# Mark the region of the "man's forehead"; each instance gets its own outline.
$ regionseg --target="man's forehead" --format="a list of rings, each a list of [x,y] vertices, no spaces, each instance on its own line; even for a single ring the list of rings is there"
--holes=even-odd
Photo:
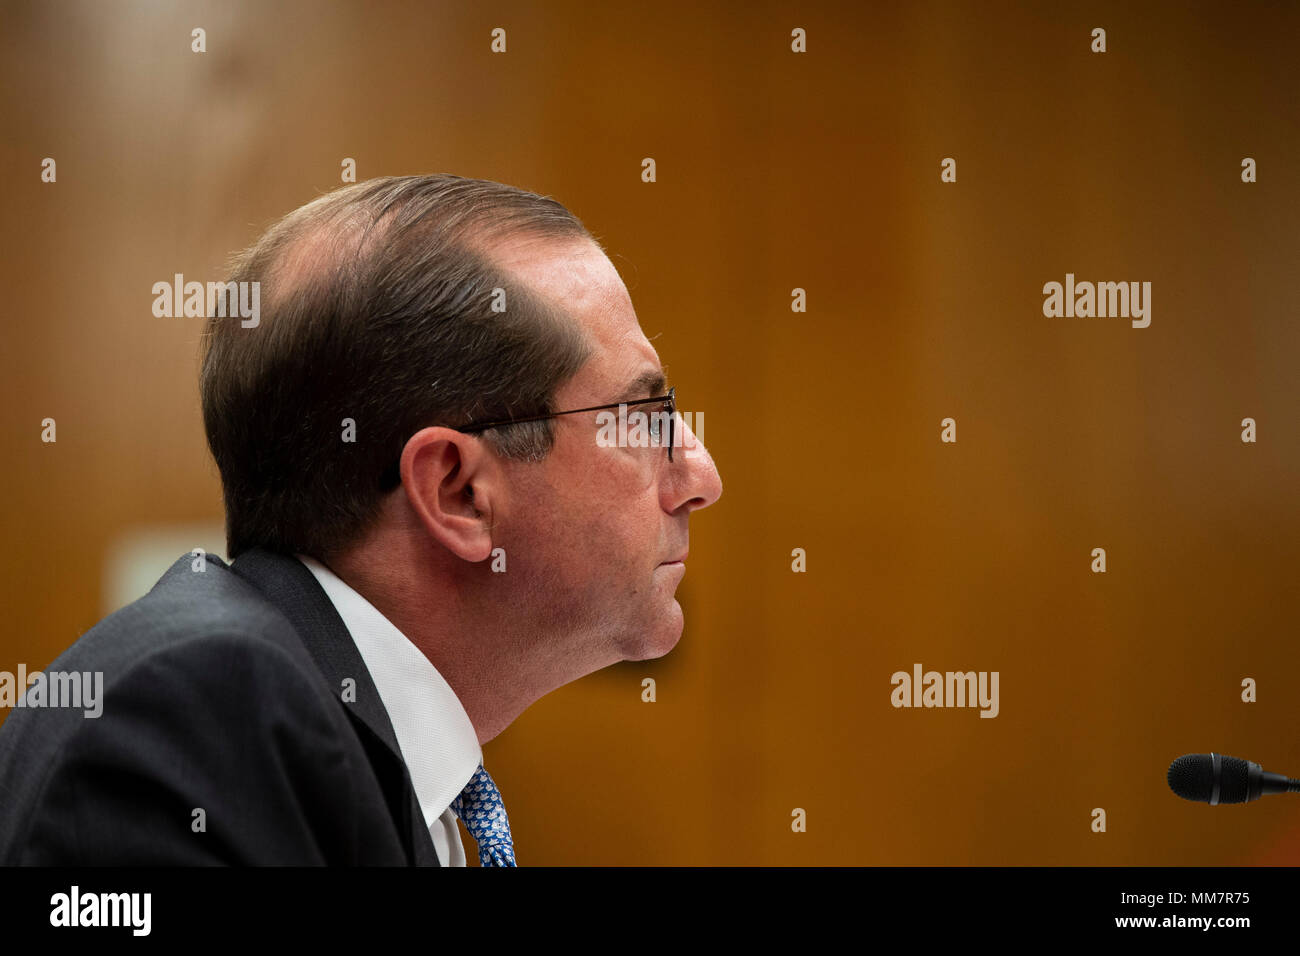
[[[609,260],[594,243],[585,239],[560,240],[530,235],[524,235],[497,240],[488,250],[492,260],[541,296],[564,308],[569,312],[591,310],[608,304],[604,300],[626,296],[626,290]]]
[[[641,329],[626,287],[608,257],[590,240],[564,242],[530,237],[505,242],[492,250],[493,258],[581,327],[592,345],[592,356],[570,383],[575,394],[617,394],[609,400],[648,396],[647,386],[658,385],[663,376],[660,359]]]

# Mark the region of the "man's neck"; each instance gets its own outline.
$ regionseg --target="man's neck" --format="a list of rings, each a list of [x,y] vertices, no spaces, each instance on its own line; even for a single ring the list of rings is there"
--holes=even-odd
[[[471,580],[457,580],[455,559],[439,553],[426,538],[384,531],[354,549],[321,562],[377,609],[426,656],[456,694],[469,717],[481,745],[496,737],[536,700],[555,689],[611,662],[588,662],[558,635],[541,634],[511,601],[498,594],[477,591]]]

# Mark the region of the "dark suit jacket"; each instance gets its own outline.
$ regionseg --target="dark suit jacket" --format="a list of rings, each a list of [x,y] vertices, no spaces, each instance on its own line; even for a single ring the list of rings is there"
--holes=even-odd
[[[102,715],[91,719],[79,708],[13,708],[0,730],[0,863],[55,865],[327,864],[440,865],[387,714],[346,626],[310,571],[294,557],[250,549],[230,564],[208,555],[204,572],[193,571],[191,554],[178,559],[147,595],[98,623],[49,666],[46,672],[103,672]],[[346,678],[355,680],[355,703],[342,699]],[[196,809],[204,811],[207,832],[195,832]]]

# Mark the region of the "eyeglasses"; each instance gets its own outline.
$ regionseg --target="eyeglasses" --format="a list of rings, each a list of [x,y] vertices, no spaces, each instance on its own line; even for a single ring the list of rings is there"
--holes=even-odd
[[[667,394],[638,400],[618,402],[546,414],[507,419],[483,423],[472,423],[452,428],[463,433],[473,433],[496,427],[552,419],[560,416],[658,403],[662,403],[663,411],[667,413],[669,428],[667,450],[669,463],[673,461],[672,449],[675,442],[676,407],[675,406],[675,386],[669,388]],[[390,488],[400,484],[400,458],[386,470],[381,480],[383,488]]]

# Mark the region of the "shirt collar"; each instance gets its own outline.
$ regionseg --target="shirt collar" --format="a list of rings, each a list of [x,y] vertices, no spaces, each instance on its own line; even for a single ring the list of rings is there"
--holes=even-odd
[[[432,826],[461,792],[482,762],[482,750],[470,719],[455,692],[430,661],[405,635],[368,601],[320,562],[308,556],[296,556],[312,572],[343,620],[373,680],[389,717],[427,825]]]

